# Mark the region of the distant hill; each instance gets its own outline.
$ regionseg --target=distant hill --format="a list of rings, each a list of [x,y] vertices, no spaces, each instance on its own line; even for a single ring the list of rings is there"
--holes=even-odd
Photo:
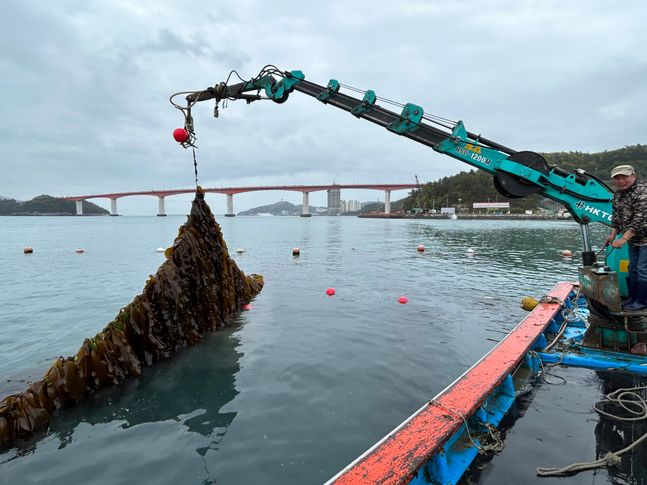
[[[250,215],[269,214],[280,216],[301,215],[303,208],[302,204],[296,205],[286,201],[281,201],[272,204],[256,207],[245,211],[239,212],[238,215],[246,216]],[[311,214],[315,214],[318,208],[314,206],[309,206],[309,211]]]
[[[508,199],[499,194],[493,186],[492,176],[483,171],[473,169],[421,185],[420,189],[413,189],[409,196],[402,201],[404,210],[415,208],[430,209],[448,206],[470,211],[474,202],[501,201],[510,202],[511,212],[518,213],[527,210],[534,210],[546,204],[544,199],[536,195],[519,199]],[[614,150],[596,153],[572,152],[564,152],[542,153],[549,164],[571,170],[579,168],[599,178],[610,186],[610,171],[616,164],[632,164],[640,175],[647,179],[647,146],[638,144]],[[555,207],[555,203],[551,202],[548,206]]]
[[[53,215],[76,215],[76,205],[74,201],[65,200],[47,195],[40,195],[28,201],[23,202],[12,199],[0,198],[0,215],[9,216],[30,216]],[[108,211],[90,202],[83,201],[83,215],[110,215]]]

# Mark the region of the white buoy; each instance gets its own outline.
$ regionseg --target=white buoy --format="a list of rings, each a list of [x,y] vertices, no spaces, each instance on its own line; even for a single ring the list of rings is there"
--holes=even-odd
[[[164,252],[165,250],[164,248],[160,247],[159,246],[156,250],[156,252]]]
[[[469,247],[466,251],[467,254],[473,254],[475,253],[474,249],[470,248]]]
[[[237,248],[236,251],[236,253],[241,254],[245,252],[246,251],[242,248]]]
[[[573,253],[569,250],[563,250],[561,253],[562,256],[565,257],[572,257],[573,255]]]

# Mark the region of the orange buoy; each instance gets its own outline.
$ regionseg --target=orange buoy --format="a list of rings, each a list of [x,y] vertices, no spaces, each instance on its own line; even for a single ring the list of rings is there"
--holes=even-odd
[[[24,252],[24,254],[32,254],[33,252],[33,248],[30,246],[25,246],[23,250]]]
[[[334,288],[327,288],[326,290],[326,294],[329,296],[331,296],[335,295],[336,292]]]
[[[563,250],[561,254],[562,254],[563,257],[572,257],[573,253],[569,250]]]
[[[425,249],[424,245],[420,244],[419,246],[418,244],[417,251],[420,252],[424,252],[425,250]]]
[[[300,248],[296,247],[295,246],[292,250],[292,252],[293,256],[297,256],[300,255]]]

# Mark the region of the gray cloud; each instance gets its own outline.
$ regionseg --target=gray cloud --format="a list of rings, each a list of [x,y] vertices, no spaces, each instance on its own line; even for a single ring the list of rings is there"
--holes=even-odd
[[[330,77],[400,102],[416,102],[432,113],[464,121],[470,130],[518,149],[599,151],[645,141],[647,122],[647,54],[644,50],[647,7],[641,1],[625,1],[620,5],[602,1],[546,2],[497,0],[444,2],[329,2],[310,6],[281,1],[270,4],[251,0],[224,7],[205,1],[183,3],[123,0],[115,2],[5,2],[0,25],[0,86],[4,97],[0,127],[5,138],[0,147],[0,195],[25,199],[41,193],[60,195],[192,186],[193,174],[191,154],[173,143],[169,133],[183,121],[167,100],[172,92],[204,88],[224,79],[232,68],[248,79],[270,62],[284,69],[302,69],[308,79],[325,85]],[[415,173],[423,180],[433,180],[469,167],[295,92],[287,104],[231,102],[218,119],[212,119],[210,102],[195,108],[200,176],[204,184],[223,185],[350,182],[409,182]],[[237,210],[282,197],[299,203],[300,194],[270,193],[237,197]],[[146,212],[156,201],[119,201],[124,212]],[[224,197],[213,203],[224,207]]]

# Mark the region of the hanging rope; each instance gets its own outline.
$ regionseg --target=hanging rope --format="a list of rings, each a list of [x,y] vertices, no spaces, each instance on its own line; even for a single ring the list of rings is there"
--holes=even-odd
[[[192,147],[193,157],[194,167],[195,179],[196,189],[197,189],[199,185],[198,182],[198,178],[197,163],[196,156],[195,147]]]

